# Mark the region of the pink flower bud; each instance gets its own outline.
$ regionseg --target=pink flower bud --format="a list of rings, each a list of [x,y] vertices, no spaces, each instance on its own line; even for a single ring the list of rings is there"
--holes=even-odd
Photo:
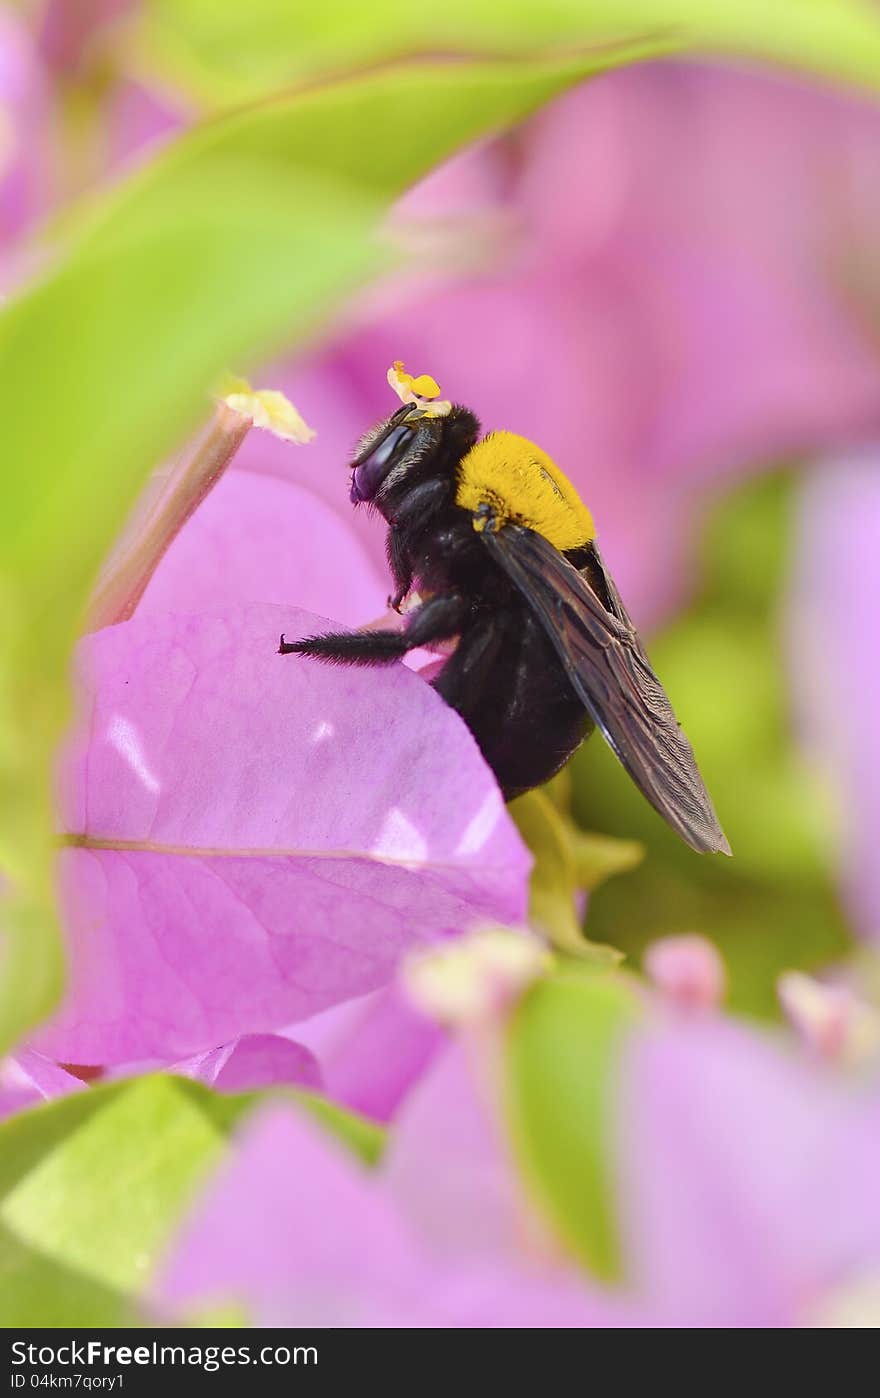
[[[645,973],[659,992],[677,1006],[686,1010],[710,1009],[720,1005],[726,992],[727,982],[726,970],[721,956],[714,944],[699,934],[687,934],[661,938],[651,944],[646,951],[643,960]]]

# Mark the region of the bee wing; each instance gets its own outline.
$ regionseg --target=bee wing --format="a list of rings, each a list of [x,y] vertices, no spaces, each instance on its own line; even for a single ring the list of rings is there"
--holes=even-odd
[[[589,546],[591,568],[596,571],[609,601],[611,611],[615,617],[631,631],[633,645],[645,662],[649,664],[647,654],[613,579],[606,569],[596,544],[592,542]],[[589,570],[585,570],[580,574],[591,592]]]
[[[575,691],[637,787],[656,810],[691,847],[702,852],[731,853],[689,743],[658,680],[614,586],[607,577],[609,594],[618,616],[606,608],[580,572],[542,535],[512,523],[493,533],[488,528],[480,534],[490,552],[532,608],[556,650]]]

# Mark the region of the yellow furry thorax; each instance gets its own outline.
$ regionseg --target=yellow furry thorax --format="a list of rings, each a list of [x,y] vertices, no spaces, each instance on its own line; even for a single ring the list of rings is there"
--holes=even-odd
[[[473,447],[460,461],[456,504],[475,515],[474,527],[479,530],[485,527],[485,511],[477,518],[481,506],[491,508],[498,528],[507,523],[517,523],[542,535],[561,552],[577,549],[593,539],[595,532],[592,516],[568,478],[541,448],[518,434],[503,430],[490,433]]]

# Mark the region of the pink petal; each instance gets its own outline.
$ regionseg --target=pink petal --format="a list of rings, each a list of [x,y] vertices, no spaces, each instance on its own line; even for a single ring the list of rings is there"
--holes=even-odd
[[[537,1221],[529,1216],[497,1105],[502,1085],[491,1080],[491,1058],[484,1043],[461,1038],[439,1054],[403,1105],[381,1163],[381,1172],[399,1207],[427,1246],[439,1256],[527,1262],[524,1243],[531,1231],[530,1250],[536,1259],[552,1250]]]
[[[390,582],[365,553],[349,524],[310,491],[269,476],[233,471],[226,474],[178,536],[153,577],[138,608],[138,616],[171,611],[214,612],[252,601],[294,606],[354,627],[385,612]]]
[[[83,719],[67,749],[61,781],[64,825],[82,844],[64,850],[58,868],[71,965],[66,1004],[37,1044],[63,1061],[113,1063],[156,1057],[168,1063],[248,1033],[271,1031],[388,982],[404,949],[460,930],[481,917],[515,922],[524,916],[529,859],[467,728],[429,687],[402,666],[377,671],[343,670],[276,652],[279,632],[300,635],[322,625],[319,618],[284,608],[250,607],[215,617],[163,614],[107,629],[82,643],[80,666]]]
[[[393,1118],[446,1039],[440,1026],[411,1007],[396,983],[368,996],[335,1007],[296,1027],[296,1039],[313,1051],[321,1066],[325,1092],[330,1098],[382,1123]]]
[[[863,1101],[846,1084],[783,1052],[757,1034],[723,1021],[701,1019],[646,1031],[630,1043],[618,1104],[620,1206],[631,1280],[637,1293],[650,1300],[673,1326],[778,1326],[798,1324],[823,1291],[880,1264],[880,1205],[875,1184],[880,1161],[880,1115],[877,1102]]]
[[[252,1119],[236,1152],[207,1189],[169,1255],[154,1288],[158,1303],[182,1318],[196,1307],[232,1301],[244,1305],[255,1323],[265,1326],[432,1327],[579,1326],[611,1323],[605,1305],[592,1302],[576,1280],[552,1283],[515,1270],[463,1262],[459,1266],[429,1263],[384,1186],[302,1114],[278,1108]]]
[[[278,1108],[262,1112],[249,1126],[240,1147],[195,1210],[159,1283],[162,1300],[177,1307],[235,1299],[248,1301],[253,1318],[261,1325],[370,1325],[417,1323],[424,1312],[417,1267],[410,1245],[391,1206],[367,1171],[302,1115]]]
[[[320,1069],[314,1055],[301,1045],[281,1036],[264,1034],[245,1034],[229,1043],[171,1066],[169,1071],[199,1081],[220,1091],[234,1093],[283,1084],[295,1085],[317,1090],[322,1086]]]
[[[113,26],[119,23],[136,8],[140,0],[76,0],[75,5],[66,0],[47,0],[42,17],[40,45],[46,63],[56,73],[69,75],[82,67],[96,44],[106,44],[113,35]]]
[[[0,1062],[0,1120],[30,1106],[84,1089],[85,1085],[82,1081],[40,1054],[27,1049],[21,1049],[14,1055]]]
[[[0,247],[20,235],[42,210],[46,201],[49,176],[46,134],[46,87],[31,36],[5,5],[0,13]],[[0,287],[3,291],[14,278],[14,266],[0,261]]]
[[[766,459],[876,423],[877,364],[848,298],[845,267],[870,275],[864,252],[880,219],[875,176],[880,118],[868,102],[768,74],[751,74],[707,66],[662,64],[622,70],[606,82],[586,86],[542,114],[529,129],[520,193],[536,245],[551,250],[568,277],[575,268],[586,274],[585,293],[599,295],[609,279],[622,299],[631,372],[643,366],[643,392],[635,396],[644,476],[675,478]],[[563,181],[571,193],[563,207],[551,192]],[[572,169],[589,170],[590,179],[565,178]],[[679,151],[692,141],[692,158],[682,162]]]
[[[185,96],[168,88],[161,90],[146,87],[121,73],[108,98],[106,118],[107,134],[112,146],[109,156],[109,163],[114,175],[153,156],[159,148],[180,131],[191,114],[186,111]]]
[[[355,374],[345,356],[319,353],[293,370],[286,364],[268,366],[258,374],[260,382],[285,391],[318,435],[304,450],[293,450],[289,444],[264,432],[251,432],[236,456],[232,472],[272,476],[315,495],[345,524],[381,579],[386,579],[388,568],[385,550],[386,530],[382,520],[362,509],[353,510],[349,497],[350,476],[347,470],[358,440],[372,423],[393,412],[397,402],[384,380],[388,365],[378,361],[360,364]],[[362,383],[377,375],[377,383],[365,394]],[[380,611],[391,588],[386,586]]]
[[[846,895],[857,927],[867,937],[880,941],[880,874],[877,857],[877,833],[880,828],[880,650],[877,643],[880,580],[880,447],[827,464],[807,480],[802,500],[794,580],[790,592],[790,617],[792,693],[803,741],[820,777],[830,784],[840,822],[838,853]]]

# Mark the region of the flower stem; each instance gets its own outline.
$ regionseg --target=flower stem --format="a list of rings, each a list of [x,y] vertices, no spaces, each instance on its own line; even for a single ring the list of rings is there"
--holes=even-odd
[[[131,617],[158,565],[177,535],[221,477],[252,427],[252,419],[220,402],[212,418],[189,452],[175,466],[166,484],[144,518],[138,522],[108,563],[99,581],[88,610],[85,630],[92,631],[124,621]]]

